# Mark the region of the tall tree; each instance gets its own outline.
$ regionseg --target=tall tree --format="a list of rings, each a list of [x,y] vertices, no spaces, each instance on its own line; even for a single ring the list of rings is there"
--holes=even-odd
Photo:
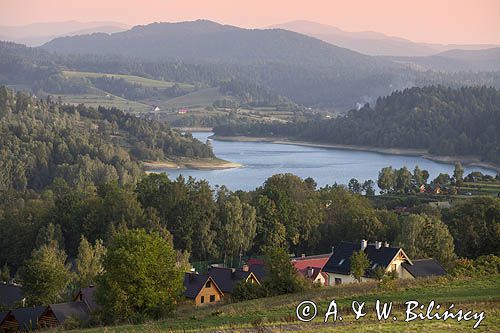
[[[381,189],[381,193],[389,193],[393,190],[396,183],[396,179],[394,170],[390,167],[384,167],[379,173],[378,181],[377,184],[380,189]]]
[[[360,250],[361,251],[355,252],[353,253],[350,259],[350,267],[351,273],[355,279],[359,282],[361,282],[361,280],[369,266],[369,260],[367,255],[364,251]]]
[[[401,232],[396,242],[404,248],[405,252],[412,258],[433,258],[440,262],[444,267],[451,267],[456,257],[454,250],[453,238],[449,231],[447,226],[438,218],[434,216],[420,215],[410,215],[404,218]]]
[[[31,258],[27,260],[19,270],[19,277],[22,283],[22,288],[29,305],[46,305],[51,303],[55,303],[62,300],[67,287],[71,281],[72,275],[66,261],[67,256],[64,251],[60,249],[56,241],[52,241],[48,244],[44,244],[38,249],[34,251]]]
[[[107,321],[122,320],[141,320],[148,317],[156,318],[173,310],[181,295],[183,287],[182,283],[183,273],[176,265],[176,254],[171,244],[157,233],[148,233],[143,229],[137,230],[126,230],[117,232],[111,241],[103,261],[104,271],[98,278],[96,294],[96,300],[102,307],[103,319]]]
[[[464,170],[464,169],[461,163],[459,162],[458,162],[455,164],[453,176],[455,183],[457,186],[461,186],[463,182]]]
[[[106,252],[106,250],[101,240],[96,240],[95,245],[90,244],[84,236],[81,236],[81,239],[75,264],[76,281],[78,288],[84,288],[95,284],[97,275],[103,272],[102,260]]]

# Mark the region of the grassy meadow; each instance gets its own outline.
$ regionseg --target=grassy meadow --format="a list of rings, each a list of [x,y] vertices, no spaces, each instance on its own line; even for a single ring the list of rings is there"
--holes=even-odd
[[[453,302],[456,309],[485,311],[486,317],[476,331],[481,332],[498,332],[500,328],[500,275],[479,278],[451,280],[446,278],[409,281],[399,281],[383,289],[376,283],[356,284],[314,289],[300,293],[229,304],[215,305],[202,308],[194,308],[183,304],[171,318],[139,325],[126,325],[88,329],[83,332],[236,332],[352,332],[440,332],[444,331],[461,332],[471,331],[475,321],[459,322],[453,320],[443,321],[416,320],[409,323],[404,322],[402,303],[408,300],[416,300],[424,304],[434,300],[445,309]],[[300,323],[295,316],[295,306],[304,300],[313,300],[318,307],[318,317],[309,323]],[[377,298],[384,302],[393,302],[394,308],[392,314],[401,319],[395,322],[391,320],[379,322],[376,318],[373,307]],[[339,312],[343,317],[342,321],[323,323],[323,317],[329,303],[334,299],[338,302]],[[349,310],[352,300],[366,303],[367,316],[356,321]]]

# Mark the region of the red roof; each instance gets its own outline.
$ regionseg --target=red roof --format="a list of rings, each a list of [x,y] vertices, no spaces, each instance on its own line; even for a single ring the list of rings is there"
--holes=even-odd
[[[331,255],[331,253],[327,253],[329,254],[325,254],[305,257],[293,258],[291,261],[295,268],[300,271],[303,270],[307,269],[309,267],[321,268],[322,269],[323,267],[328,261]]]

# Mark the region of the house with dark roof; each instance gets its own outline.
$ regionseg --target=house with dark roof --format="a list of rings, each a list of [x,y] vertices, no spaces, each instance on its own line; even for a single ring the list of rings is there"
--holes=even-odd
[[[208,269],[208,275],[214,280],[217,285],[221,290],[226,298],[230,297],[233,292],[234,287],[238,282],[244,281],[245,283],[260,284],[259,280],[254,273],[249,270],[249,266],[245,265],[242,269],[229,268],[217,267],[212,267]]]
[[[400,279],[410,279],[429,276],[443,275],[447,273],[442,266],[432,259],[425,259],[412,261],[400,247],[392,247],[386,243],[376,242],[373,244],[368,244],[366,240],[362,240],[360,243],[342,242],[334,247],[333,253],[323,269],[328,275],[328,285],[332,285],[346,283],[351,283],[356,281],[352,274],[350,267],[351,263],[350,258],[355,252],[364,251],[366,254],[370,263],[368,268],[362,278],[362,281],[368,281],[374,279],[375,270],[380,267],[386,272],[395,272]]]
[[[325,265],[323,269],[328,275],[328,285],[357,282],[352,275],[350,267],[351,265],[351,257],[355,252],[364,251],[369,259],[370,264],[361,281],[372,280],[376,269],[380,267],[387,272],[395,271],[400,278],[411,278],[411,275],[403,268],[402,263],[407,263],[411,265],[411,261],[402,248],[396,247],[390,247],[386,242],[383,246],[381,242],[375,242],[375,244],[368,244],[366,240],[362,240],[360,243],[342,242],[335,246],[333,250],[333,254]]]
[[[184,280],[184,284],[185,290],[183,294],[186,298],[192,300],[196,306],[200,306],[210,304],[214,304],[221,301],[224,294],[217,284],[214,279],[207,274],[199,274],[189,272],[191,273],[185,273]]]
[[[41,315],[46,307],[42,306],[35,307],[28,307],[20,308],[9,311],[5,318],[1,321],[0,326],[2,332],[32,331],[38,328],[38,320]]]
[[[418,260],[412,260],[413,266],[408,263],[403,263],[403,268],[410,273],[412,277],[417,278],[433,276],[441,276],[446,275],[446,271],[436,260],[432,259],[418,259]]]
[[[45,308],[38,321],[38,327],[42,328],[46,328],[55,327],[63,324],[69,319],[74,319],[80,321],[84,321],[88,319],[90,311],[87,305],[83,302],[78,301],[76,302],[71,302],[63,303],[51,304]]]
[[[90,286],[86,288],[82,288],[77,294],[74,299],[75,303],[77,301],[84,302],[88,307],[91,312],[93,312],[99,309],[99,305],[96,302],[94,296],[95,290],[95,286]]]
[[[23,294],[21,286],[14,284],[0,283],[0,305],[2,305],[10,308],[20,306],[24,306],[25,302],[25,298]]]

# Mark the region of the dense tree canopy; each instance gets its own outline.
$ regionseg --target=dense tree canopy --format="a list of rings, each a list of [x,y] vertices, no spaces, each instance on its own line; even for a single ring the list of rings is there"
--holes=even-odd
[[[297,139],[330,143],[397,148],[425,149],[434,154],[447,155],[478,155],[486,161],[500,163],[500,108],[500,92],[494,88],[480,87],[465,87],[454,89],[441,86],[430,86],[421,88],[412,88],[392,93],[390,96],[379,98],[374,108],[366,105],[359,110],[351,110],[347,116],[329,120],[322,120],[284,124],[271,124],[267,123],[243,125],[228,125],[215,128],[216,134],[225,135],[279,136]]]

